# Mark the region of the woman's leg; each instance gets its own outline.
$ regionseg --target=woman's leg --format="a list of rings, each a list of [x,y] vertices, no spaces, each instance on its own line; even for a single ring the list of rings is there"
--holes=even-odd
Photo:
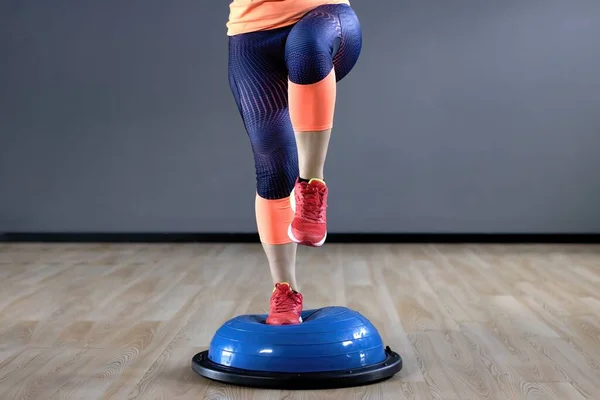
[[[362,34],[358,19],[351,7],[342,4],[320,6],[305,15],[292,29],[287,39],[285,55],[289,76],[289,104],[291,120],[294,130],[298,150],[299,176],[294,189],[295,218],[287,233],[294,242],[312,246],[321,246],[325,241],[327,233],[326,219],[327,197],[328,191],[324,179],[324,168],[334,117],[336,94],[336,82],[347,76],[358,60],[362,45]]]
[[[297,245],[293,243],[275,245],[264,243],[262,245],[268,260],[272,279],[274,285],[281,283],[289,283],[290,286],[296,290],[300,290],[296,279],[296,253]]]
[[[273,281],[276,287],[271,298],[271,306],[267,323],[277,325],[299,323],[302,306],[302,296],[291,288],[297,288],[295,272],[296,246],[288,237],[287,230],[293,218],[289,197],[298,173],[297,151],[294,134],[289,115],[287,93],[288,88],[287,73],[284,57],[285,41],[291,28],[249,33],[229,38],[229,72],[230,86],[242,118],[253,150],[256,174],[256,186],[255,207],[257,227],[269,264]]]

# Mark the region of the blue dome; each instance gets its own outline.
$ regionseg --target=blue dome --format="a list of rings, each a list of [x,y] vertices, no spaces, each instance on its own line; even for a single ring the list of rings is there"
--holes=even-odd
[[[263,371],[291,372],[296,373],[306,372],[352,370],[382,362],[386,359],[385,347],[377,330],[369,320],[356,311],[343,307],[328,307],[315,310],[307,310],[302,313],[303,323],[298,325],[272,326],[265,324],[266,315],[242,315],[227,321],[215,334],[209,346],[208,357],[211,361],[225,366],[248,370]]]

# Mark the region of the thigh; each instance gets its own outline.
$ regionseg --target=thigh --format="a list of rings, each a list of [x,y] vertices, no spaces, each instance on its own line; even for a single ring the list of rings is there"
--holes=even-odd
[[[333,61],[336,73],[336,77],[338,81],[342,79],[351,71],[358,61],[362,48],[362,31],[358,17],[352,8],[346,5],[340,5],[340,9],[338,13],[338,17],[340,25],[341,34],[340,47],[334,56]]]
[[[289,196],[297,174],[297,153],[295,139],[288,109],[288,74],[284,58],[285,42],[291,27],[250,33],[229,37],[229,79],[230,87],[251,143],[255,162],[258,195],[266,199],[276,199]]]
[[[350,6],[343,4],[319,6],[305,15],[291,30],[287,39],[285,55],[290,81],[299,84],[312,84],[322,80],[335,68],[336,80],[341,80],[350,72],[358,60],[362,46],[362,32],[358,18]]]
[[[243,120],[247,126],[263,123],[278,113],[287,110],[287,71],[284,60],[285,39],[288,33],[282,30],[255,32],[229,37],[229,58],[228,69],[230,87]]]

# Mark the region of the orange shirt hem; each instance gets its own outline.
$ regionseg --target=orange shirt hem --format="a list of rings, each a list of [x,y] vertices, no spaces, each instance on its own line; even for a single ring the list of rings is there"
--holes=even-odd
[[[319,6],[327,4],[345,4],[350,5],[349,0],[242,0],[233,0],[230,4],[230,10],[229,19],[227,23],[227,35],[231,36],[258,31],[275,29],[294,24],[303,17],[306,13]]]

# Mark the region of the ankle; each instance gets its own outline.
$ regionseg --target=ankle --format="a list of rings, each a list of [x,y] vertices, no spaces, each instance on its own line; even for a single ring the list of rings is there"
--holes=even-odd
[[[298,291],[298,287],[296,282],[294,279],[291,279],[287,280],[273,280],[273,286],[276,286],[277,284],[281,284],[285,283],[289,285],[292,290],[297,291]]]
[[[307,183],[311,181],[312,180],[319,180],[324,182],[324,179],[321,175],[320,177],[316,176],[311,176],[307,178],[306,178],[301,175],[301,176],[298,177],[299,182],[303,183]]]
[[[324,180],[324,175],[323,171],[315,170],[301,170],[299,176],[302,179],[306,180],[315,179]]]

